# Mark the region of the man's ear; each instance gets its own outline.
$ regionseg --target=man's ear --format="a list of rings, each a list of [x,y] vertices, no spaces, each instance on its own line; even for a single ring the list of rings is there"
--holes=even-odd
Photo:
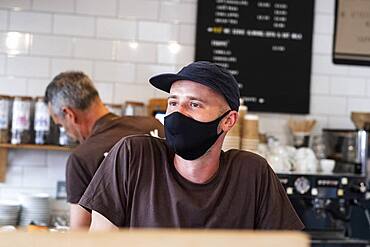
[[[75,111],[71,108],[67,107],[63,107],[62,109],[63,115],[64,113],[64,118],[67,119],[67,118],[73,122],[74,123],[78,122],[77,121],[77,115]]]
[[[239,117],[239,113],[236,111],[231,111],[224,119],[222,122],[222,126],[221,127],[224,132],[229,131],[237,122]]]

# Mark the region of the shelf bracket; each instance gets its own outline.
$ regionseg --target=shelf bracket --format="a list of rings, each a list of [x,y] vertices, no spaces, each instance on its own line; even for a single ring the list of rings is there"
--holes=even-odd
[[[8,148],[0,148],[0,183],[5,182],[6,174],[7,170],[8,156]]]

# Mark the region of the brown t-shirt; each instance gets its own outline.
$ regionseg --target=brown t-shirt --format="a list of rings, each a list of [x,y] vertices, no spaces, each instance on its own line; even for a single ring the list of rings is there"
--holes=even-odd
[[[74,149],[67,162],[66,173],[67,201],[71,203],[78,203],[98,168],[104,158],[104,153],[108,152],[121,138],[129,135],[140,134],[149,134],[152,130],[157,129],[160,136],[164,136],[163,125],[153,117],[125,116],[119,117],[111,113],[109,113],[98,120],[93,127],[92,134],[81,144]]]
[[[195,184],[182,177],[174,167],[173,162],[174,155],[168,148],[164,140],[147,136],[136,135],[124,138],[114,146],[103,162],[79,203],[83,207],[99,212],[118,227],[166,227],[189,228],[222,228],[245,229],[285,229],[300,230],[304,227],[294,210],[280,182],[268,164],[262,157],[249,152],[238,150],[232,150],[222,153],[220,159],[220,167],[217,173],[211,181],[205,184]]]

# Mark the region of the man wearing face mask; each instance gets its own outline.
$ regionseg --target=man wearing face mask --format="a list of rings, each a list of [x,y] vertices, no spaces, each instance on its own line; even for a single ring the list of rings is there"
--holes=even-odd
[[[151,227],[200,228],[254,229],[277,229],[300,230],[304,227],[293,209],[281,184],[267,163],[262,157],[246,151],[236,150],[222,151],[221,147],[226,134],[237,122],[240,95],[237,82],[227,70],[209,62],[199,61],[186,66],[176,74],[163,74],[152,77],[149,82],[157,88],[169,92],[167,112],[165,119],[165,130],[166,140],[140,135],[124,138],[109,152],[79,203],[82,206],[92,210],[92,219],[91,230],[106,230],[121,227]]]

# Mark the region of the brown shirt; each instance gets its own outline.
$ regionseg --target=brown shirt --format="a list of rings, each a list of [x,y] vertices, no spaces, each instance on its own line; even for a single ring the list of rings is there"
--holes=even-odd
[[[97,211],[118,227],[166,227],[189,228],[223,228],[246,229],[288,229],[301,230],[303,225],[296,214],[280,182],[268,164],[262,157],[246,151],[234,150],[222,152],[220,160],[220,167],[217,173],[211,181],[205,184],[195,184],[182,177],[175,169],[173,163],[173,154],[168,148],[164,140],[147,136],[131,136],[123,139],[115,145],[105,159],[79,203],[83,207]]]
[[[98,168],[104,158],[104,153],[108,152],[122,137],[135,134],[149,134],[152,130],[157,129],[160,136],[164,136],[163,125],[153,117],[147,117],[129,116],[119,117],[111,113],[109,113],[98,120],[93,127],[92,134],[81,144],[74,149],[67,162],[66,173],[67,201],[71,203],[78,203]]]

